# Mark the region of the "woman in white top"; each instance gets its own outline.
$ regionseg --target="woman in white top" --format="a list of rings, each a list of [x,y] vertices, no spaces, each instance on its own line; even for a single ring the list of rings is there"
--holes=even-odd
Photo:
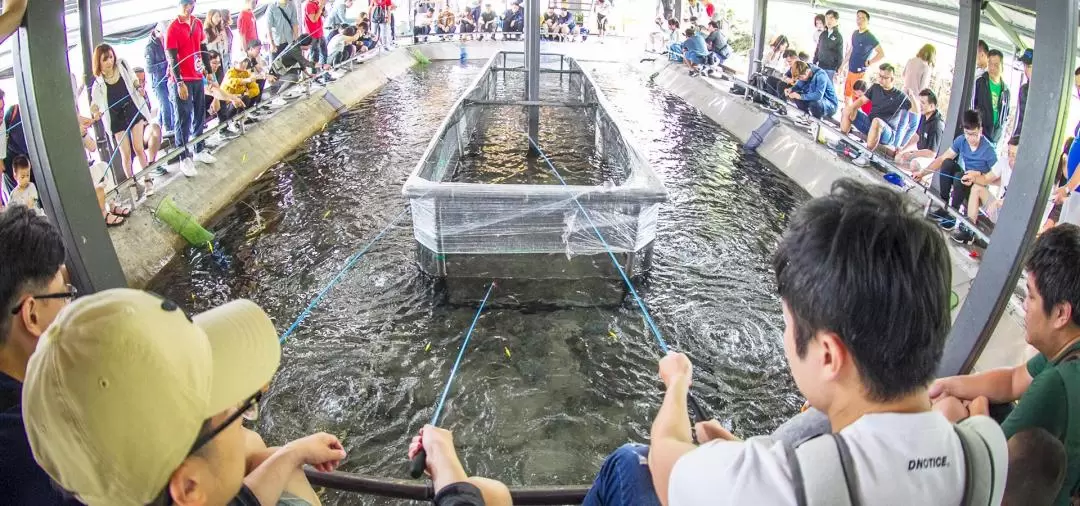
[[[230,52],[231,47],[228,44],[228,36],[224,21],[220,10],[212,9],[207,14],[204,29],[205,40],[208,51],[215,51],[222,56],[224,65],[225,55]]]
[[[612,4],[611,0],[596,0],[594,7],[597,22],[598,34],[601,38],[605,35]]]
[[[148,167],[147,157],[143,146],[144,130],[151,116],[148,105],[137,87],[137,78],[125,60],[117,59],[112,47],[107,44],[101,44],[95,48],[92,71],[95,77],[91,92],[92,97],[90,110],[94,121],[102,120],[107,130],[113,134],[118,146],[124,171],[128,177],[133,176],[131,152],[133,147],[142,168]],[[142,193],[142,186],[136,185],[137,189]]]
[[[916,56],[909,60],[903,70],[903,91],[909,101],[910,109],[902,111],[896,134],[892,143],[898,148],[906,145],[917,130],[920,114],[918,97],[920,92],[929,87],[936,59],[936,47],[930,44],[926,44],[917,52]]]

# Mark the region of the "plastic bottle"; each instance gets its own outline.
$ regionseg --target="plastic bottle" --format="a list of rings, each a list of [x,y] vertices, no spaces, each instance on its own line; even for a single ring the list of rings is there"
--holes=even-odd
[[[464,43],[461,43],[459,47],[460,47],[460,53],[459,57],[460,61],[462,64],[466,63],[468,57],[465,45]]]

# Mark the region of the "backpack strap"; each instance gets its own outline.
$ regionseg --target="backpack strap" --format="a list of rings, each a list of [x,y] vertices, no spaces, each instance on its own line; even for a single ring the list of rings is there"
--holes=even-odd
[[[805,442],[793,451],[795,455],[794,461],[789,457],[793,471],[793,480],[800,506],[859,506],[857,496],[853,494],[855,483],[855,469],[847,446],[843,439],[834,434],[826,434]]]
[[[842,434],[837,434],[832,435],[836,445],[840,458],[840,462],[843,471],[849,499],[852,506],[860,506],[859,496],[857,492],[858,488],[858,482],[856,470],[850,450]]]
[[[973,423],[983,423],[972,419],[986,417],[972,417],[959,424],[955,424],[954,429],[960,441],[964,456],[965,476],[962,506],[984,506],[996,504],[995,499],[999,502],[1002,495],[1004,482],[1004,476],[998,476],[998,466],[995,461],[1001,459],[1007,463],[1007,455],[996,455],[980,430]],[[994,426],[990,428],[996,430],[1000,439],[999,443],[1004,443],[1004,436],[992,420],[986,419]],[[1001,450],[1005,451],[1005,444],[1000,444]]]

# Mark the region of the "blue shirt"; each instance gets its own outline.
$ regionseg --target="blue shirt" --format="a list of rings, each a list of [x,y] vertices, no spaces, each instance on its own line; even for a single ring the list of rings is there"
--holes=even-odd
[[[829,104],[834,108],[838,107],[838,100],[832,80],[824,70],[815,66],[811,66],[811,79],[807,81],[798,80],[792,89],[801,96],[801,100],[812,102],[822,101]]]
[[[0,372],[0,504],[26,506],[80,504],[73,499],[66,499],[63,493],[54,487],[49,476],[39,467],[34,458],[25,431],[21,409],[21,383]]]
[[[852,50],[849,62],[849,72],[856,73],[863,73],[866,69],[865,62],[869,60],[875,49],[879,44],[878,40],[869,30],[861,33],[857,29],[852,36]]]
[[[984,136],[980,136],[980,140],[978,148],[973,151],[963,134],[955,139],[952,145],[952,150],[960,156],[964,164],[965,171],[976,171],[984,174],[990,171],[997,162],[998,158],[995,151],[995,145]]]
[[[682,47],[689,52],[694,53],[700,56],[707,56],[707,50],[705,40],[700,34],[696,34],[693,36],[688,38],[683,42]]]

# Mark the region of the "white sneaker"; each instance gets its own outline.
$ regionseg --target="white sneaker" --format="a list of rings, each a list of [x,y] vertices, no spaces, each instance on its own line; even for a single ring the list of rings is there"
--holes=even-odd
[[[810,117],[803,115],[805,116],[799,116],[793,119],[798,124],[802,126],[809,126],[813,123],[812,122],[809,118]]]
[[[865,155],[861,155],[852,161],[853,164],[859,167],[867,167],[870,163],[870,158]]]
[[[190,158],[185,158],[180,161],[179,170],[187,177],[193,177],[197,176],[197,172],[195,168],[194,161]]]
[[[205,151],[201,151],[194,155],[194,160],[201,163],[209,165],[217,162],[216,158]]]

